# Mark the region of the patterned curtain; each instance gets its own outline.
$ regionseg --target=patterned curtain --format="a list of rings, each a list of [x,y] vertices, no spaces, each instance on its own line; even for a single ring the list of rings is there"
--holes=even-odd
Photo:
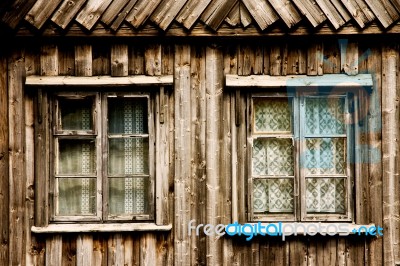
[[[113,176],[109,178],[109,208],[110,214],[140,214],[146,213],[147,196],[148,178],[144,176],[148,175],[148,137],[130,137],[129,135],[147,135],[147,98],[131,98],[129,99],[109,99],[109,135],[124,135],[128,137],[117,137],[109,139],[109,174]]]

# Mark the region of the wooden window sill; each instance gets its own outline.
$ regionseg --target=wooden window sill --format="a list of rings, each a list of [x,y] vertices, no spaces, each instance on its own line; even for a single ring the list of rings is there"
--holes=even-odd
[[[41,227],[31,226],[31,232],[36,233],[64,233],[101,232],[120,232],[143,231],[169,231],[173,228],[171,224],[167,225],[157,225],[153,223],[123,223],[101,224],[81,224],[73,223],[69,224],[51,224],[47,226]]]

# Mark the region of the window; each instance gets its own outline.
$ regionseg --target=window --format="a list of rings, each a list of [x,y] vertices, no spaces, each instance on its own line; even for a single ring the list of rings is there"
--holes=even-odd
[[[248,135],[250,140],[249,161],[249,186],[248,190],[249,200],[249,220],[254,221],[315,221],[352,221],[352,182],[353,176],[352,163],[354,144],[353,112],[354,106],[354,98],[351,93],[339,92],[334,93],[314,90],[298,90],[293,93],[278,93],[250,94],[249,99]]]
[[[52,221],[113,221],[154,220],[154,145],[155,141],[152,97],[150,93],[126,93],[103,92],[99,93],[55,93],[52,98],[52,134],[50,190],[54,195],[51,200],[52,216]]]

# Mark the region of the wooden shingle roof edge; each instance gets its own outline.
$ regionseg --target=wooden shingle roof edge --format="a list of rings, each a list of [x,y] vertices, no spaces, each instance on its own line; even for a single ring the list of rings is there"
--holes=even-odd
[[[136,36],[157,35],[179,36],[186,35],[205,35],[210,36],[223,35],[230,36],[251,34],[260,35],[288,34],[293,35],[325,34],[378,33],[392,33],[394,29],[398,29],[398,22],[400,18],[400,7],[395,0],[241,0],[101,0],[16,0],[7,1],[0,5],[0,25],[10,29],[17,35],[47,35],[51,36],[92,35]]]

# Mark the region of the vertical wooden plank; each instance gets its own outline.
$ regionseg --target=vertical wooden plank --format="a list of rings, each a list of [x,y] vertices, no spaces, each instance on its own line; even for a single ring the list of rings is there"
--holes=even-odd
[[[146,46],[144,55],[145,63],[145,71],[146,75],[152,76],[156,76],[161,75],[161,68],[162,64],[161,57],[161,45],[159,44],[154,44]]]
[[[75,48],[75,75],[78,76],[92,76],[92,46],[87,44],[83,45],[76,45]]]
[[[175,161],[175,210],[174,241],[175,265],[188,265],[190,262],[190,248],[188,232],[187,228],[190,217],[190,213],[189,196],[187,192],[190,186],[191,170],[191,130],[189,117],[191,117],[191,106],[190,97],[191,93],[190,86],[190,46],[186,45],[175,45],[175,72],[174,83],[175,113]]]
[[[154,233],[143,233],[140,240],[140,265],[147,266],[151,266],[155,265],[156,259],[156,238]]]
[[[44,45],[41,47],[40,60],[41,70],[40,74],[44,76],[57,76],[58,74],[58,46],[54,44],[50,44],[48,45]]]
[[[118,233],[116,233],[110,235],[108,240],[107,255],[107,265],[123,265],[125,260],[124,255],[125,252],[123,242],[123,238],[122,234]]]
[[[92,69],[93,67],[92,74],[93,76],[102,75],[110,75],[110,69],[111,65],[110,60],[110,46],[106,43],[102,43],[101,45],[99,44],[94,44],[92,47],[92,65],[93,63]]]
[[[235,45],[231,45],[227,46],[224,52],[224,73],[227,74],[238,74],[238,65],[237,54],[236,49],[237,51],[237,46]]]
[[[393,47],[385,45],[382,51],[382,140],[382,155],[383,153],[382,164],[383,182],[383,221],[385,236],[383,241],[384,255],[384,264],[389,265],[400,264],[399,254],[400,250],[399,245],[399,199],[398,195],[400,194],[398,177],[399,173],[399,164],[398,160],[399,148],[399,127],[393,125],[398,125],[399,110],[398,93],[398,81],[397,74],[399,70],[399,61],[398,46]]]
[[[174,49],[173,45],[169,44],[166,44],[162,45],[162,64],[161,73],[164,75],[172,75],[174,70]]]
[[[27,47],[25,47],[25,64],[26,74],[27,76],[34,75],[40,75],[41,70],[40,69],[40,46],[33,44],[31,46]]]
[[[127,76],[128,74],[128,45],[124,44],[115,44],[111,46],[111,76],[121,77],[122,76]]]
[[[60,235],[51,235],[47,237],[46,242],[46,265],[61,265],[62,261],[62,236]]]
[[[205,126],[206,104],[205,75],[206,71],[205,50],[202,46],[192,46],[191,49],[190,65],[191,77],[191,92],[190,96],[191,106],[191,137],[192,145],[191,156],[192,160],[191,169],[191,192],[190,207],[191,211],[190,218],[196,220],[196,223],[202,223],[205,219],[206,215],[205,210],[205,200],[206,196],[205,183],[205,145],[206,147],[205,136],[206,129]],[[201,265],[206,263],[206,254],[205,235],[201,233],[198,237],[194,232],[191,235],[191,259],[190,264],[193,265],[197,264]]]
[[[134,250],[133,249],[134,247],[133,242],[134,244],[133,236],[130,234],[124,234],[124,245],[125,249],[124,258],[124,266],[132,266],[133,264],[133,254]]]
[[[131,75],[141,75],[145,73],[144,68],[145,70],[144,63],[144,57],[145,59],[144,52],[144,47],[141,45],[136,44],[134,45],[129,45],[129,55],[128,74]]]
[[[348,75],[357,75],[358,73],[358,57],[359,59],[358,50],[358,43],[356,42],[350,42],[349,43],[347,39],[341,39],[340,42],[341,65],[341,72],[343,72],[347,74]]]
[[[7,61],[6,56],[0,55],[0,113],[3,115],[0,115],[0,189],[0,214],[2,218],[0,221],[0,264],[5,265],[9,265],[9,133],[8,98]]]
[[[58,47],[58,51],[59,71],[59,75],[66,75],[71,76],[75,75],[75,57],[74,48],[72,44],[68,43],[64,44],[60,44]]]
[[[287,240],[289,241],[289,251],[290,249],[289,259],[290,265],[297,266],[306,266],[307,264],[307,244],[304,237],[295,237],[297,238]]]
[[[359,47],[359,50],[364,60],[359,60],[359,69],[360,73],[369,73],[372,75],[374,86],[369,97],[368,110],[368,145],[369,153],[368,158],[369,176],[368,180],[370,200],[368,206],[368,215],[369,219],[368,223],[373,223],[381,226],[383,225],[382,216],[383,216],[382,209],[383,204],[382,199],[382,166],[381,162],[382,144],[382,123],[381,116],[382,112],[381,107],[382,79],[382,55],[380,47],[380,44],[374,44],[372,45],[368,43]],[[368,260],[370,264],[374,266],[383,264],[383,255],[382,236],[368,241]]]
[[[141,261],[140,258],[141,249],[140,251],[141,243],[141,234],[135,234],[135,237],[133,239],[133,265],[138,266],[139,266]]]
[[[287,71],[287,75],[293,74],[291,75],[298,74],[305,74],[306,72],[307,60],[307,55],[306,50],[304,46],[298,44],[292,45],[289,44],[288,47]]]
[[[323,44],[319,42],[315,42],[315,43],[310,44],[308,48],[307,59],[307,75],[314,76],[319,75],[323,75]]]
[[[156,121],[156,135],[158,136],[156,139],[156,149],[155,153],[156,163],[156,193],[156,224],[161,225],[169,223],[169,214],[170,208],[168,198],[168,187],[169,165],[169,149],[168,140],[169,136],[168,125],[168,116],[165,114],[168,110],[168,102],[165,93],[166,88],[163,87],[160,91],[160,94],[157,94],[156,99],[156,108],[157,112]],[[161,119],[163,121],[161,124]]]
[[[255,59],[254,51],[250,45],[249,45],[242,44],[238,46],[238,56],[237,54],[238,62],[238,75],[244,76],[251,75],[253,72],[254,61]]]
[[[220,223],[221,208],[221,204],[219,196],[220,192],[221,178],[218,174],[221,166],[219,160],[221,153],[221,149],[219,137],[221,133],[220,125],[222,124],[221,118],[222,108],[223,72],[221,66],[223,63],[222,52],[216,47],[207,46],[206,51],[206,111],[206,189],[206,210],[207,216],[205,221],[209,224],[216,225]],[[218,236],[207,236],[207,264],[212,265],[218,265],[222,264],[222,242]]]
[[[337,265],[346,265],[346,239],[342,237],[339,237],[337,241]]]
[[[8,93],[9,121],[9,211],[10,209],[9,218],[9,265],[24,265],[26,262],[26,248],[24,244],[26,240],[26,230],[25,226],[26,219],[25,214],[26,184],[25,180],[26,176],[25,161],[25,135],[24,102],[24,95],[25,71],[24,58],[20,50],[14,53],[9,57],[8,68],[8,81],[9,89]]]
[[[65,266],[73,266],[77,265],[77,236],[74,234],[66,234],[63,236],[62,247],[62,265]]]
[[[77,266],[89,266],[94,265],[92,260],[93,256],[93,239],[92,235],[84,234],[79,234],[77,238],[77,242],[76,244],[77,250],[76,252]]]
[[[107,242],[105,238],[104,234],[96,234],[94,235],[93,236],[93,250],[92,259],[93,265],[98,266],[106,266],[107,264]]]
[[[324,54],[323,69],[323,73],[326,74],[336,74],[340,73],[341,65],[341,55],[338,42],[334,41],[328,41],[324,43]]]
[[[33,99],[32,92],[27,92],[25,95],[24,105],[25,103],[25,142],[26,150],[25,154],[26,170],[25,169],[26,175],[26,210],[25,214],[26,220],[26,227],[25,229],[27,233],[25,242],[26,246],[26,265],[33,265],[35,258],[35,254],[31,250],[32,245],[35,241],[35,236],[30,234],[30,229],[34,224],[34,203],[35,199],[34,186],[34,165],[35,161],[33,160],[35,151],[34,150],[34,103]]]
[[[280,76],[282,73],[282,67],[283,59],[281,53],[281,46],[279,45],[275,45],[270,47],[270,75],[273,76]]]

